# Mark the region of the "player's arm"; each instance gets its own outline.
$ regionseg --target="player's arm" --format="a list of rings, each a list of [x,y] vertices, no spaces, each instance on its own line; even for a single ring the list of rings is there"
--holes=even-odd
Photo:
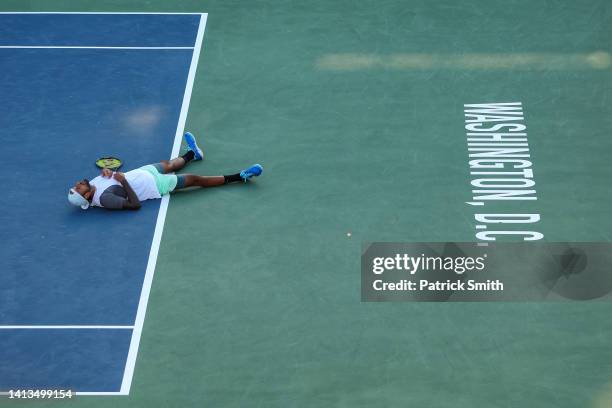
[[[111,178],[113,176],[113,172],[112,170],[107,168],[103,168],[101,171],[101,176],[107,178]]]
[[[137,210],[141,208],[141,204],[136,194],[126,179],[124,174],[120,172],[115,172],[112,177],[119,182],[125,190],[127,195],[127,199],[123,203],[123,209]]]

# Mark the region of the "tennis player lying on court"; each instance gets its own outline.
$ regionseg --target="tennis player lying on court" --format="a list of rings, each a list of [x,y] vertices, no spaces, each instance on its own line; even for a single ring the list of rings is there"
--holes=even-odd
[[[124,209],[137,210],[141,207],[141,201],[160,198],[164,195],[180,189],[191,187],[212,187],[240,181],[246,181],[254,176],[259,176],[263,170],[262,165],[256,164],[247,169],[235,174],[223,176],[203,176],[188,174],[167,174],[172,172],[180,170],[190,162],[202,160],[203,152],[198,146],[194,137],[190,133],[186,133],[184,137],[190,150],[182,156],[175,158],[171,160],[144,166],[126,173],[114,172],[109,169],[102,169],[102,174],[90,181],[84,179],[76,183],[74,187],[69,190],[68,199],[71,204],[86,209],[92,206],[102,207],[107,209],[118,210]]]

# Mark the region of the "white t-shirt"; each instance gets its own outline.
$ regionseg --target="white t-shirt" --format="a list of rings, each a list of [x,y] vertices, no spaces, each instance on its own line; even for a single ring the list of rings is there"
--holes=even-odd
[[[125,178],[137,196],[140,201],[151,199],[162,198],[157,188],[154,176],[146,170],[136,169],[125,173]],[[100,202],[100,197],[110,186],[120,185],[120,183],[113,178],[107,178],[99,176],[90,181],[90,185],[95,186],[96,190],[92,199],[91,205],[94,206],[103,207]]]

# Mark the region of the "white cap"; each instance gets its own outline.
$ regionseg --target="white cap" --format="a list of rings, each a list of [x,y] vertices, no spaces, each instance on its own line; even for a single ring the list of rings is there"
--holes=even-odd
[[[81,195],[73,188],[72,187],[69,191],[68,198],[69,202],[75,206],[78,206],[82,208],[80,209],[87,210],[90,205],[88,200],[86,199]]]

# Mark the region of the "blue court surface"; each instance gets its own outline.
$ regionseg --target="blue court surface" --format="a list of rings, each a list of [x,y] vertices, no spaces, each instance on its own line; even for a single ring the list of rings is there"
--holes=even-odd
[[[108,155],[122,157],[126,170],[168,158],[178,147],[175,136],[183,131],[190,69],[201,44],[205,15],[121,14],[0,14],[0,102],[4,111],[0,117],[1,177],[5,184],[0,233],[3,283],[0,292],[0,390],[17,389],[68,388],[81,393],[120,393],[129,390],[148,294],[145,275],[153,272],[154,263],[148,268],[160,208],[160,200],[145,202],[141,211],[113,213],[97,209],[82,211],[70,206],[66,198],[68,190],[78,179],[95,177],[100,171],[93,166],[96,158]]]

